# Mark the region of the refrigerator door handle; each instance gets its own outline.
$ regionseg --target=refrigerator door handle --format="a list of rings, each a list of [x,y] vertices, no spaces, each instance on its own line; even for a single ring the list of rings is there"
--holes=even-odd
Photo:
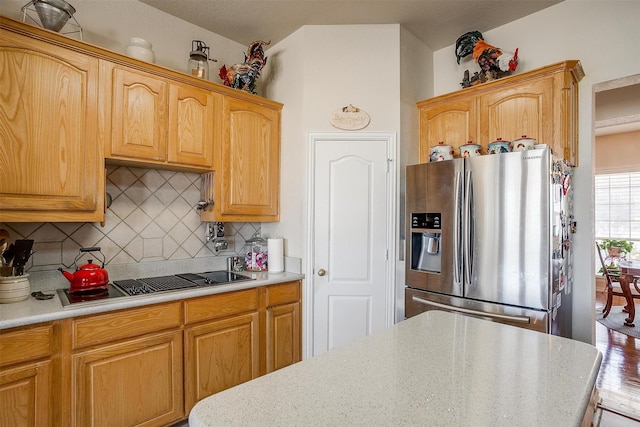
[[[454,282],[456,286],[461,286],[461,269],[460,258],[462,241],[461,224],[462,203],[461,202],[463,181],[461,172],[457,172],[455,178],[454,213],[453,242],[454,246],[453,250]]]
[[[463,217],[464,224],[463,241],[463,248],[464,278],[465,290],[471,285],[472,269],[472,263],[473,261],[471,244],[472,246],[473,239],[472,208],[473,198],[472,171],[466,171],[465,188],[464,210]]]
[[[514,316],[480,311],[476,310],[453,306],[436,302],[423,299],[416,296],[412,296],[412,301],[437,308],[444,309],[448,311],[484,317],[487,317],[515,323],[530,324],[530,318],[525,316]]]

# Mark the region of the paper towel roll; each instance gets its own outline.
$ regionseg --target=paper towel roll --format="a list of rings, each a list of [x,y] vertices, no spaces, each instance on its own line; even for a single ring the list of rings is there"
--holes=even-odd
[[[283,272],[284,270],[283,238],[267,238],[268,262],[268,271],[273,272]]]

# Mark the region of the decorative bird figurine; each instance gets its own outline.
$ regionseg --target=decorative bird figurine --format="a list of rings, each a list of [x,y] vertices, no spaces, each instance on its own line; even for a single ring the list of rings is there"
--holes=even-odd
[[[518,64],[518,49],[513,52],[508,52],[494,46],[490,45],[484,41],[483,35],[478,31],[470,31],[460,36],[456,42],[456,57],[458,65],[461,59],[471,54],[480,67],[481,70],[485,75],[481,77],[487,80],[498,78],[515,71]]]
[[[227,68],[224,64],[220,70],[219,75],[224,85],[234,88],[244,90],[256,94],[256,88],[255,81],[259,78],[262,68],[267,64],[267,58],[264,54],[263,45],[269,45],[271,41],[255,41],[249,45],[243,64],[235,64]]]

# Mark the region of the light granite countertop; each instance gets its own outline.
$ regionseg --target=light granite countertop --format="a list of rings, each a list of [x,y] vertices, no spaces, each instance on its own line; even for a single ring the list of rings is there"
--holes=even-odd
[[[142,295],[98,301],[64,308],[56,291],[59,286],[48,286],[40,284],[31,290],[41,290],[45,293],[55,294],[51,300],[36,300],[33,296],[24,301],[7,304],[0,304],[0,330],[10,328],[66,318],[99,313],[172,301],[268,285],[303,279],[304,275],[286,272],[277,273],[245,271],[238,273],[256,279],[228,284]]]
[[[404,321],[386,330],[203,399],[192,410],[189,417],[189,427],[221,425],[395,425],[454,426],[579,426],[586,410],[602,359],[601,353],[593,346],[577,341],[442,311],[429,311]]]

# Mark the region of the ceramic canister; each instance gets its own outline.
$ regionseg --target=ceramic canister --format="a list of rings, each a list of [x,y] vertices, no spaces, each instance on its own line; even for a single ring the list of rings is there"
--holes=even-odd
[[[441,140],[437,145],[430,147],[430,162],[434,162],[446,160],[450,160],[454,158],[454,150],[452,146],[446,144]]]
[[[510,141],[503,141],[502,138],[497,138],[496,140],[488,144],[488,154],[495,154],[506,153],[510,151]]]
[[[155,62],[155,55],[152,49],[151,43],[144,39],[137,37],[133,37],[129,39],[129,44],[125,48],[125,52],[128,56],[145,61],[152,63]]]
[[[511,151],[523,151],[533,149],[536,142],[535,138],[528,138],[526,135],[522,135],[522,137],[516,140],[511,143]]]
[[[28,278],[29,274],[25,274],[20,276],[16,276],[0,277],[0,303],[10,303],[22,301],[28,299],[30,295],[30,283]]]
[[[465,158],[473,156],[477,156],[481,155],[481,146],[480,144],[476,144],[469,140],[466,144],[459,146],[460,157]]]

